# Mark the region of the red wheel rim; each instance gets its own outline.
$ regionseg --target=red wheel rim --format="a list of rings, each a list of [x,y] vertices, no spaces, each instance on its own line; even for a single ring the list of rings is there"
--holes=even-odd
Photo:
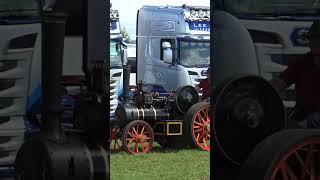
[[[194,116],[193,118],[192,129],[193,138],[194,138],[196,146],[205,151],[210,151],[210,123],[209,106],[206,106],[198,111]]]
[[[116,126],[112,125],[110,125],[110,138],[109,142],[110,146],[110,152],[114,153],[119,152],[121,151],[123,146],[122,147],[122,142],[120,136],[120,128]]]
[[[320,139],[309,139],[295,146],[285,153],[272,169],[272,175],[270,180],[319,180],[320,178],[320,171],[319,173],[320,165],[319,159],[320,157],[319,151],[320,143]]]
[[[128,152],[132,154],[144,154],[150,151],[152,147],[153,141],[153,139],[152,134],[153,136],[152,130],[144,124],[142,123],[137,123],[130,127],[126,134],[125,144],[126,142]]]

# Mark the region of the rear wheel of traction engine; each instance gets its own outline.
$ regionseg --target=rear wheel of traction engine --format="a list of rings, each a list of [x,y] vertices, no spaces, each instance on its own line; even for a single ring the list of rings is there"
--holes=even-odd
[[[205,151],[210,151],[210,114],[209,116],[210,103],[206,102],[201,102],[192,106],[187,112],[185,120],[186,125],[184,127],[185,134],[185,138],[188,144],[190,145],[198,148]]]
[[[138,120],[134,120],[136,121],[131,122],[124,128],[122,141],[123,147],[128,153],[133,154],[144,154],[148,152],[152,149],[154,138],[154,136],[153,131],[151,127],[147,122]]]
[[[312,130],[287,130],[279,132],[267,138],[259,144],[256,147],[250,154],[247,160],[243,165],[241,171],[240,179],[253,180],[308,180],[316,180],[320,179],[320,130]]]
[[[112,153],[116,153],[122,151],[123,147],[122,144],[120,128],[119,126],[112,124],[110,124],[110,140],[109,138],[110,152]]]
[[[121,130],[119,125],[121,121],[122,122],[124,117],[123,113],[116,111],[116,121],[112,123],[110,123],[110,134],[109,145],[110,151],[111,153],[115,153],[119,152],[123,150],[123,144],[121,138]]]

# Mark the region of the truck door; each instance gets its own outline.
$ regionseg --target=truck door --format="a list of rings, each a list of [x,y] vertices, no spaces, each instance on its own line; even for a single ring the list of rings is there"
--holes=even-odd
[[[146,60],[146,65],[145,82],[148,84],[152,84],[152,91],[162,92],[164,91],[168,92],[176,89],[183,85],[190,84],[190,81],[187,75],[188,72],[183,68],[179,68],[176,61],[177,57],[176,45],[177,43],[175,38],[150,38],[149,54],[150,60]],[[166,55],[166,51],[172,51],[172,58],[170,61]],[[169,46],[163,46],[164,44]]]

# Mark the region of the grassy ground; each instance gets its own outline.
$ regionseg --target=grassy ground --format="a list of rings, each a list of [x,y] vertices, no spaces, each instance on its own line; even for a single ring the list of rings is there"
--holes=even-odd
[[[111,180],[210,180],[210,153],[193,149],[166,150],[156,145],[150,153],[143,155],[129,155],[125,152],[115,154],[111,154],[110,159],[110,172]]]

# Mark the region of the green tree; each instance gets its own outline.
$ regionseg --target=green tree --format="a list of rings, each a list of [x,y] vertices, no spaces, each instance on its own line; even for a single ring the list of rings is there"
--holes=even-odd
[[[122,35],[124,39],[129,39],[130,37],[129,33],[128,32],[125,28],[124,26],[120,31],[120,32]]]

